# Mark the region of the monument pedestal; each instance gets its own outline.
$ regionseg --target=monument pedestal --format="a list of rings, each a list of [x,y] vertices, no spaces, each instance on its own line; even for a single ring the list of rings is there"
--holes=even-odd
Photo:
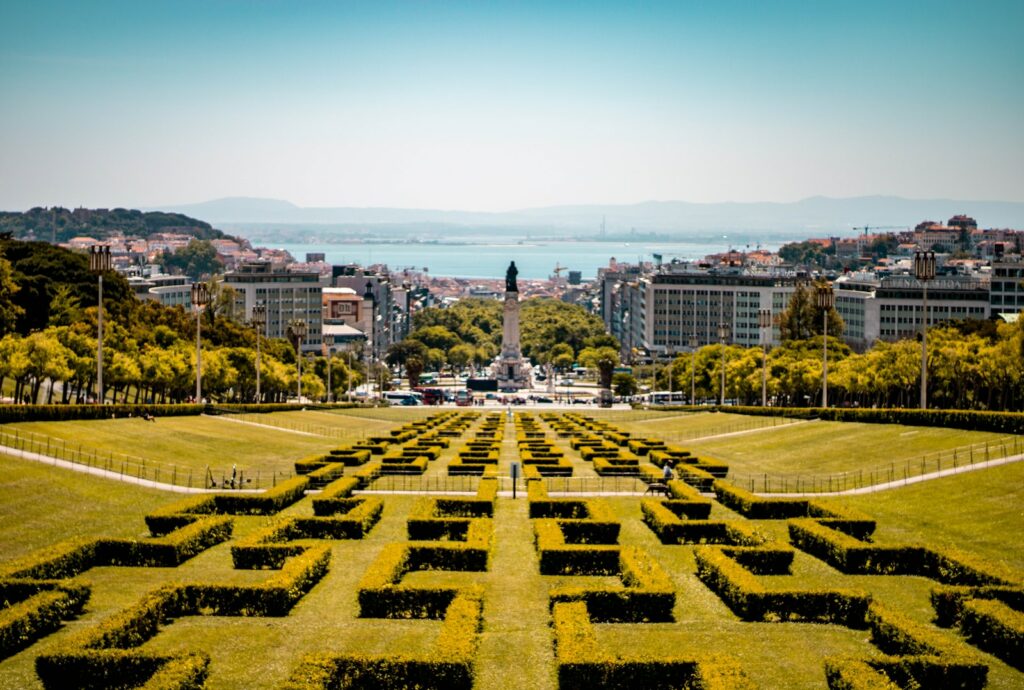
[[[520,346],[519,311],[518,290],[506,290],[505,294],[503,314],[503,332],[501,352],[491,365],[492,376],[496,379],[499,389],[513,388],[519,390],[530,387],[531,372],[526,362],[522,357]]]

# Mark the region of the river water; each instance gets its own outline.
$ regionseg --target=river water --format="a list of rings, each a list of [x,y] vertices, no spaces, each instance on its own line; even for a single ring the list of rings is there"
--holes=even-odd
[[[499,278],[504,277],[509,261],[515,260],[521,279],[543,279],[551,276],[556,265],[581,272],[583,279],[595,278],[598,267],[607,267],[611,258],[623,262],[652,261],[654,254],[660,254],[666,263],[674,258],[689,260],[701,259],[710,254],[725,252],[731,247],[739,249],[752,248],[756,245],[729,245],[729,239],[689,241],[637,242],[544,240],[529,239],[493,241],[482,238],[448,243],[432,242],[397,243],[305,244],[280,244],[275,247],[288,250],[297,261],[303,261],[307,253],[322,252],[329,264],[358,264],[366,266],[376,263],[387,264],[392,271],[410,268],[438,276],[453,276],[477,278]],[[782,242],[764,242],[758,246],[775,251]]]

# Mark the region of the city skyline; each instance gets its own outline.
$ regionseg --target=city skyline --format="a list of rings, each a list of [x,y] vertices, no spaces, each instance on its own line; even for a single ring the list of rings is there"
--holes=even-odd
[[[1018,81],[1024,70],[1024,8],[1018,3],[859,3],[854,7],[784,3],[756,9],[743,4],[487,4],[365,4],[42,2],[0,6],[0,21],[14,29],[0,50],[0,148],[0,209],[17,210],[37,205],[158,207],[236,196],[283,198],[303,206],[371,206],[498,211],[566,204],[627,204],[651,200],[787,202],[818,195],[845,197],[867,195],[1024,201],[1018,165],[1024,139],[1017,122],[1024,97]]]

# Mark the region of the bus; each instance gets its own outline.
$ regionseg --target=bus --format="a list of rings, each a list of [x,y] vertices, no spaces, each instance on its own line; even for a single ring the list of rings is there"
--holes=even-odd
[[[441,405],[444,401],[444,394],[442,390],[438,388],[429,388],[421,387],[414,390],[422,395],[422,402],[426,405]]]
[[[392,405],[414,406],[423,404],[423,398],[422,394],[416,391],[388,391],[384,393],[384,399]]]
[[[670,392],[668,391],[656,391],[650,393],[645,396],[645,402],[651,405],[682,405],[686,403],[686,398],[683,392],[679,391]]]

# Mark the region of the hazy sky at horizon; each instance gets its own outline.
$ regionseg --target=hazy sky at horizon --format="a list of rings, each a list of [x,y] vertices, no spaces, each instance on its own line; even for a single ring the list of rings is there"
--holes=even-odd
[[[191,203],[226,196],[272,197],[307,206],[385,206],[497,211],[566,203],[629,203],[655,199],[697,201],[790,201],[814,195],[847,197],[868,194],[1024,201],[1024,4],[1018,0],[975,2],[742,2],[462,2],[360,3],[217,0],[153,0],[69,2],[0,0],[0,172],[0,209],[17,210],[39,205],[130,207]]]

